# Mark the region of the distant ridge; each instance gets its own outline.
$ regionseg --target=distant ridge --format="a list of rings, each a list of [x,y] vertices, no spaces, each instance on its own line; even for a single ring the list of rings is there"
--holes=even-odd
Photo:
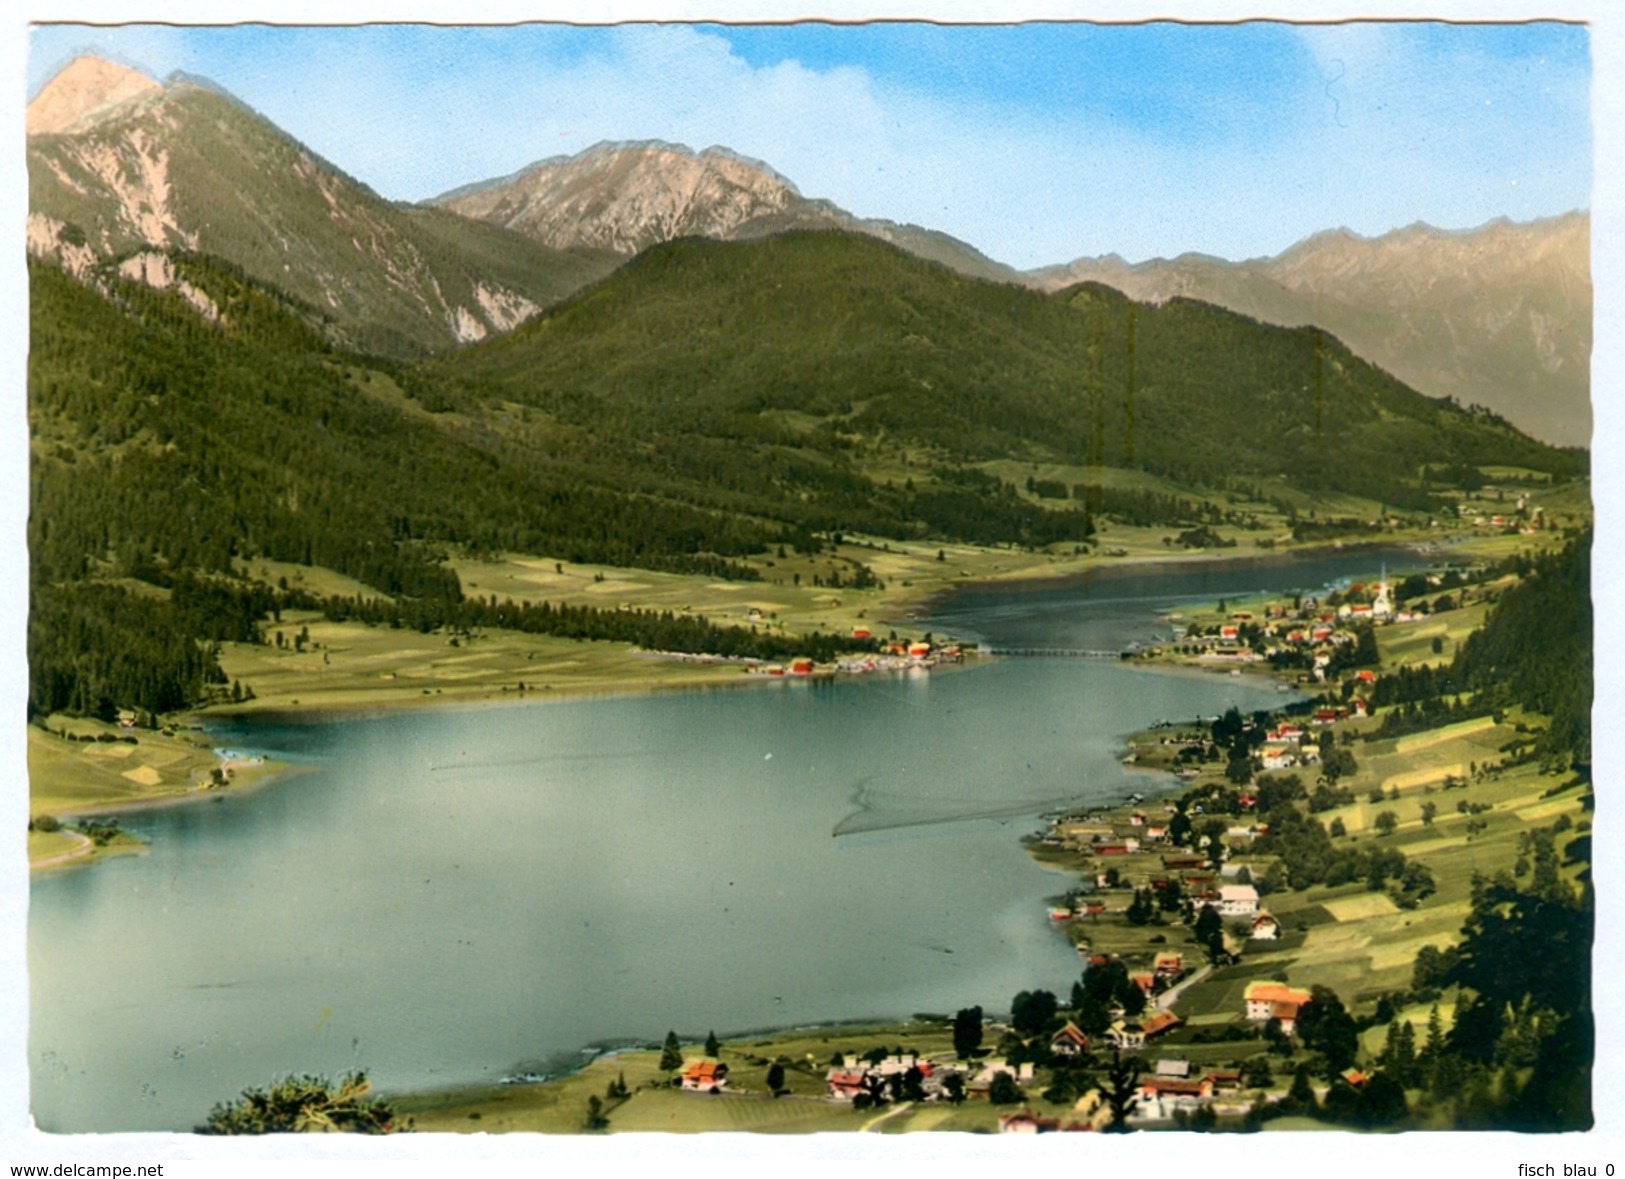
[[[1487,407],[1543,440],[1564,445],[1589,445],[1591,426],[1589,361],[1593,337],[1589,213],[1580,211],[1519,224],[1502,217],[1468,230],[1442,230],[1421,222],[1368,238],[1345,228],[1321,231],[1275,256],[1234,263],[1195,253],[1129,265],[1115,254],[1032,271],[1024,277],[1044,290],[1057,290],[1086,280],[1107,284],[1140,301],[1161,302],[1181,296],[1209,302],[1282,326],[1312,325],[1331,331],[1362,356],[1425,392]]]

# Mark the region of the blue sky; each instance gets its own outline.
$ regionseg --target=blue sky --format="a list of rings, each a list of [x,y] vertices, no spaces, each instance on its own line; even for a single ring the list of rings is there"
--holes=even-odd
[[[1132,260],[1193,250],[1234,258],[1276,253],[1316,230],[1344,226],[1371,235],[1419,220],[1464,229],[1503,215],[1519,221],[1590,205],[1590,51],[1585,27],[1551,22],[1506,26],[1387,24],[1101,25],[1059,22],[973,27],[897,22],[849,25],[634,24],[600,29],[552,25],[462,29],[413,25],[332,28],[36,26],[27,61],[29,94],[74,53],[91,50],[163,76],[176,69],[209,77],[387,197],[413,201],[607,139],[663,139],[699,148],[717,143],[770,163],[809,196],[828,198],[857,214],[915,222],[962,237],[997,259],[1025,267],[1114,251]]]

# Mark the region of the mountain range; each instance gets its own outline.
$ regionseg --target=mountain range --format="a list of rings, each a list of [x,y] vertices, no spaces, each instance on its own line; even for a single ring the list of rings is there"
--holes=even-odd
[[[689,235],[741,242],[796,229],[837,229],[875,237],[970,276],[1053,291],[1084,280],[1105,284],[1146,303],[1193,297],[1278,325],[1323,327],[1366,358],[1428,394],[1486,407],[1541,438],[1570,446],[1588,442],[1591,299],[1588,214],[1450,233],[1419,225],[1368,240],[1341,230],[1320,234],[1271,259],[1230,262],[1198,255],[1133,264],[1109,256],[1021,273],[940,232],[855,215],[806,196],[770,167],[715,146],[700,152],[659,142],[602,143],[574,156],[544,160],[507,177],[478,181],[416,206],[386,201],[211,84],[178,76],[161,85],[135,71],[93,58],[79,58],[48,83],[29,105],[30,251],[84,274],[111,259],[154,281],[166,281],[166,265],[141,255],[176,250],[207,253],[300,301],[308,318],[341,346],[408,359],[505,333],[602,277],[647,246]]]
[[[1319,326],[1420,391],[1490,408],[1537,436],[1565,445],[1588,445],[1591,427],[1589,362],[1592,343],[1589,215],[1579,212],[1523,224],[1500,220],[1471,231],[1447,232],[1420,223],[1370,239],[1342,230],[1319,233],[1275,257],[1234,263],[1195,254],[1131,265],[1115,257],[1081,259],[1027,276],[1045,290],[1088,280],[1110,285],[1138,300],[1160,302],[1180,296],[1214,303],[1270,323]]]

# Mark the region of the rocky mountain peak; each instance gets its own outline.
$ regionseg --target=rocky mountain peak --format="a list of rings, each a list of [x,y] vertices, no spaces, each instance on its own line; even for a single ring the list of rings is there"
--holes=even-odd
[[[514,230],[554,248],[594,248],[629,255],[653,243],[685,235],[725,237],[747,222],[782,213],[803,201],[793,184],[764,164],[717,147],[696,152],[685,146],[656,141],[599,143],[574,156],[546,159],[503,179],[453,191],[432,202],[463,215]]]
[[[93,56],[82,56],[74,59],[45,85],[26,108],[26,130],[28,135],[62,133],[85,130],[132,100],[163,92],[160,84],[139,71]]]

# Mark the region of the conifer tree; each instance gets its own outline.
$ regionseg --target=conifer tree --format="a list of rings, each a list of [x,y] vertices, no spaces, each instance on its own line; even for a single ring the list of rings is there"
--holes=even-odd
[[[658,1066],[662,1071],[670,1072],[682,1067],[683,1057],[679,1040],[674,1030],[667,1032]]]

